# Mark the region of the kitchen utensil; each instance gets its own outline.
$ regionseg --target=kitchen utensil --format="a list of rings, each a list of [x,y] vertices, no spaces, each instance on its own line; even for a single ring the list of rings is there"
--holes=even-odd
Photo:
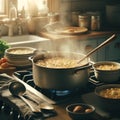
[[[89,76],[89,72],[91,65],[90,63],[89,65],[89,58],[86,58],[83,63],[81,66],[81,64],[76,67],[70,68],[50,68],[37,65],[36,66],[36,61],[40,60],[44,60],[46,58],[58,56],[61,57],[66,57],[70,59],[71,59],[75,58],[79,60],[80,59],[84,56],[83,54],[72,52],[54,51],[50,51],[48,52],[42,52],[37,55],[36,55],[32,58],[28,58],[32,61],[33,67],[33,77],[35,85],[41,88],[46,89],[62,90],[78,88],[84,88],[88,82]]]
[[[109,43],[116,38],[116,35],[114,33],[113,35],[99,45],[91,51],[87,53],[89,54],[86,55],[81,59],[80,60],[78,63],[82,62],[84,59],[88,57],[102,47]]]
[[[120,26],[120,14],[119,16],[120,10],[120,3],[117,3],[113,2],[116,4],[112,4],[106,5],[106,16],[107,24],[108,22],[112,29],[114,27],[115,28],[119,28]]]
[[[18,96],[31,108],[32,112],[41,112],[41,109],[48,110],[52,110],[55,108],[53,106],[48,104],[49,103],[44,103],[44,102],[37,106],[38,107],[33,107],[29,101],[24,97],[23,98],[23,94],[25,94],[26,90],[25,86],[21,83],[16,81],[14,82],[12,82],[9,86],[9,91],[10,91],[12,95],[17,96]],[[36,102],[38,104],[35,100],[34,102]]]
[[[25,94],[26,89],[24,85],[19,82],[12,82],[9,87],[9,91],[10,91],[12,95],[20,97],[30,108],[32,111],[33,112],[41,112],[40,109],[39,109],[36,107],[35,109],[27,99],[23,97],[24,92]]]

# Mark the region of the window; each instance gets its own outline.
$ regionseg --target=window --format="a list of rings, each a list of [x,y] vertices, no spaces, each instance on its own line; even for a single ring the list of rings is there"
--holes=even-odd
[[[8,2],[7,1],[9,0],[0,0],[0,17],[6,17],[8,13]]]
[[[39,13],[49,12],[47,11],[51,12],[58,12],[60,7],[59,8],[59,4],[60,0],[34,0],[34,3],[33,0],[18,0],[18,11],[20,11],[24,8],[27,13],[28,14],[37,16],[36,15]]]
[[[59,4],[60,0],[33,0],[35,1],[31,0],[10,0],[14,2],[17,8],[18,12],[24,9],[26,13],[32,15],[32,16],[36,16],[38,13],[39,12],[44,12],[45,7],[48,8],[49,12],[55,12],[57,11],[58,13],[60,6],[59,8]],[[0,0],[0,18],[3,17],[8,17],[9,4],[9,0]]]
[[[4,0],[0,0],[0,13],[3,14],[4,12],[5,6],[5,4]]]

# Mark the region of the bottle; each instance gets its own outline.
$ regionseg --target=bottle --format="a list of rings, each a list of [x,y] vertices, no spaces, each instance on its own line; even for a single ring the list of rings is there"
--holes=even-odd
[[[84,15],[80,15],[78,16],[79,20],[79,27],[85,27],[89,29],[90,29],[90,16],[86,14],[82,14]]]
[[[15,20],[17,17],[17,10],[13,3],[11,1],[10,5],[9,14],[9,19],[11,20]]]
[[[100,16],[98,15],[92,15],[91,18],[91,30],[95,31],[100,30]]]

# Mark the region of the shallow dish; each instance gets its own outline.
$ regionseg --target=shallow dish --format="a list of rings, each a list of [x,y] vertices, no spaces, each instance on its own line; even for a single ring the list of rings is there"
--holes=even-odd
[[[92,116],[95,112],[95,107],[89,104],[81,103],[73,103],[75,104],[71,104],[66,107],[66,110],[68,114],[72,119],[77,120],[86,120],[90,118],[92,118]]]
[[[54,30],[55,33],[60,34],[74,34],[72,35],[77,34],[85,33],[89,30],[87,28],[83,27],[75,27],[69,26],[71,27],[65,27],[57,29]]]
[[[97,62],[94,64],[93,65],[95,75],[96,79],[102,82],[107,83],[113,83],[120,80],[120,63],[116,62],[108,61],[100,61],[102,62]]]

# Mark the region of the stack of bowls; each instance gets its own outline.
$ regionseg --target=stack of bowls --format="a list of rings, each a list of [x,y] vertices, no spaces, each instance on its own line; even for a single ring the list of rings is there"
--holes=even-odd
[[[31,65],[31,63],[28,58],[29,58],[29,57],[34,55],[36,51],[36,49],[31,47],[14,47],[6,49],[5,53],[5,57],[7,58],[9,63],[15,66],[27,66]]]

